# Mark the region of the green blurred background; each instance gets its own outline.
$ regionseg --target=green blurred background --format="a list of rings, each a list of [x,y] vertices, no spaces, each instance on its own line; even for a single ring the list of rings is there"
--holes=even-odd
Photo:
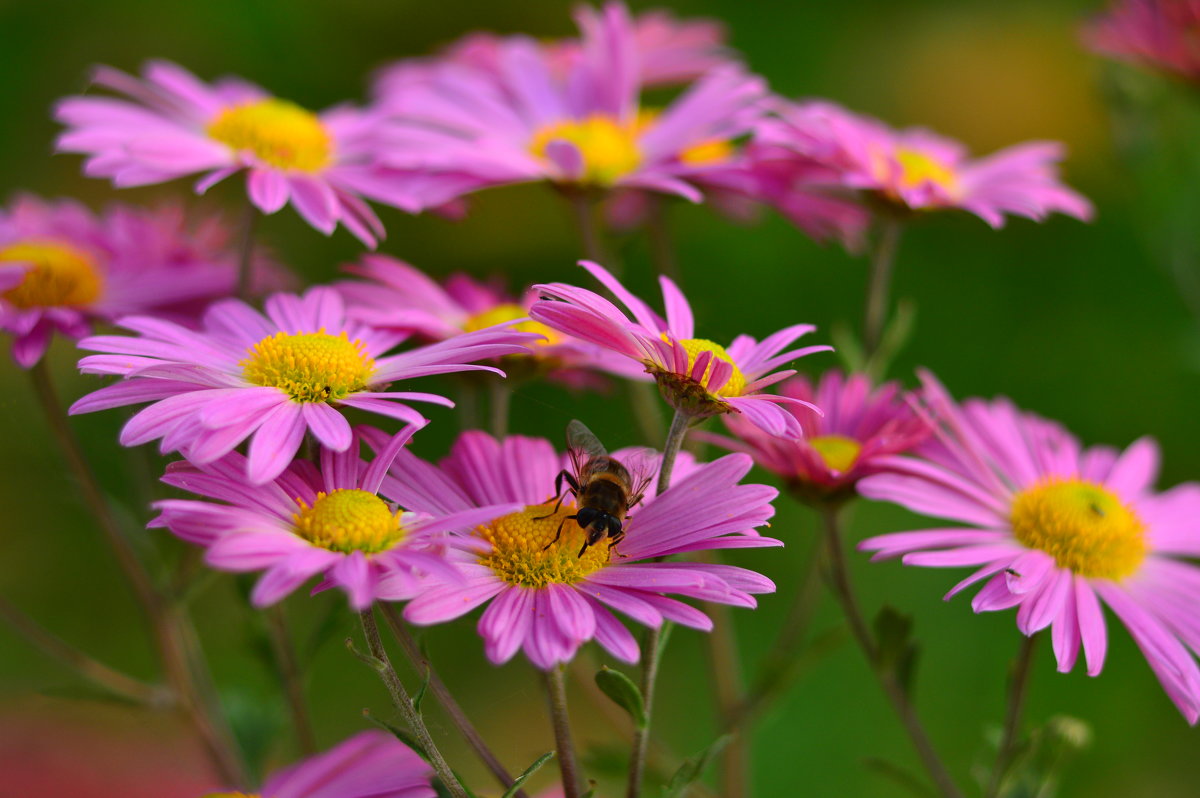
[[[1087,442],[1123,445],[1146,433],[1165,445],[1164,486],[1200,475],[1200,435],[1193,398],[1200,393],[1200,334],[1180,279],[1194,274],[1200,142],[1194,95],[1157,77],[1105,63],[1080,47],[1076,30],[1090,2],[885,2],[764,4],[678,1],[667,4],[676,14],[724,19],[734,47],[783,95],[827,97],[898,124],[925,124],[963,140],[980,153],[1028,138],[1058,138],[1068,144],[1067,179],[1097,203],[1097,221],[1014,222],[998,233],[967,215],[948,214],[914,226],[902,244],[895,293],[918,303],[917,333],[892,374],[928,365],[958,396],[1007,394],[1021,405],[1063,421]],[[565,2],[510,3],[239,0],[192,2],[0,2],[0,108],[0,168],[5,192],[78,197],[91,204],[189,197],[187,182],[121,193],[80,176],[80,158],[52,155],[51,102],[83,88],[88,65],[101,62],[132,70],[148,57],[168,57],[206,78],[236,73],[313,109],[363,96],[366,75],[390,59],[421,54],[474,28],[558,37],[573,32]],[[23,374],[4,357],[0,367],[0,429],[5,465],[0,487],[0,593],[50,628],[109,663],[150,679],[154,665],[140,617],[55,451]],[[70,697],[76,677],[0,627],[0,797],[193,796],[211,784],[185,730],[137,709]],[[704,336],[723,342],[744,331],[760,337],[796,320],[816,322],[821,342],[838,323],[859,325],[865,264],[832,246],[819,248],[773,215],[745,228],[719,220],[702,206],[674,212],[684,279]],[[1195,796],[1200,773],[1195,736],[1165,696],[1123,629],[1113,620],[1111,654],[1101,678],[1056,674],[1048,645],[1039,650],[1028,718],[1074,715],[1094,728],[1094,743],[1067,770],[1060,795],[1103,798]],[[918,764],[857,650],[845,643],[814,663],[753,733],[755,795],[890,796],[905,793],[862,765],[866,757],[882,757],[917,771]],[[973,616],[967,599],[940,601],[955,574],[867,563],[857,555],[854,569],[869,609],[886,603],[914,616],[922,647],[916,697],[934,740],[963,784],[986,755],[985,734],[1002,719],[1006,667],[1020,640],[1011,613]],[[486,192],[462,223],[382,211],[390,237],[381,249],[435,273],[504,274],[512,286],[582,276],[572,264],[579,252],[564,211],[543,188]],[[427,632],[431,655],[505,762],[516,771],[553,746],[539,683],[524,660],[497,669],[486,663],[470,619]],[[222,575],[193,604],[226,705],[271,768],[295,757],[277,688],[261,655],[261,622],[244,607],[234,580]],[[306,684],[324,747],[363,727],[362,707],[388,714],[381,685],[340,644],[355,627],[340,595],[300,595],[286,602],[302,648],[323,627]],[[783,499],[772,532],[789,544],[781,551],[738,553],[730,561],[763,571],[781,586],[756,612],[736,611],[741,654],[751,671],[773,639],[813,545],[814,518]],[[657,711],[658,732],[672,753],[689,754],[711,742],[714,730],[701,635],[678,630],[667,653]],[[559,439],[568,418],[582,417],[613,447],[637,441],[622,395],[576,397],[552,387],[531,386],[515,395],[513,431]],[[134,524],[144,523],[146,491],[129,487],[161,464],[115,444],[121,411],[75,419],[102,479]],[[266,242],[310,281],[329,280],[361,247],[344,231],[325,240],[286,210],[260,226]],[[576,689],[574,721],[584,745],[612,746],[620,736]],[[645,241],[633,235],[621,242],[629,284],[644,296],[655,296]],[[897,509],[865,505],[853,516],[855,537],[918,525]],[[435,409],[416,450],[431,458],[443,454],[457,426],[451,411]],[[436,735],[484,794],[492,787],[436,709],[430,712]],[[59,341],[51,358],[67,401],[100,384],[74,375],[75,351]],[[236,208],[241,182],[230,180],[201,204]],[[143,534],[169,559],[180,550],[158,532]],[[825,600],[814,627],[835,628],[839,616]],[[813,373],[837,363],[826,354],[801,364]]]

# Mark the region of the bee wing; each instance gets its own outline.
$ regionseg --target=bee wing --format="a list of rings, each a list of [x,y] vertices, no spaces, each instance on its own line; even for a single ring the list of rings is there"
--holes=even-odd
[[[599,440],[582,422],[573,419],[568,424],[566,432],[567,446],[573,461],[580,465],[589,459],[607,455],[607,450]]]
[[[615,455],[630,474],[630,500],[632,501],[643,495],[657,474],[661,456],[657,450],[646,447],[636,447],[622,450]]]

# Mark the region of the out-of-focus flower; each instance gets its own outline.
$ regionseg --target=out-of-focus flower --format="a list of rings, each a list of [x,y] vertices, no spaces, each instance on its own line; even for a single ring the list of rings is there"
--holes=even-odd
[[[727,349],[711,340],[695,338],[693,314],[685,296],[669,278],[660,277],[666,314],[665,320],[634,295],[601,266],[583,261],[582,265],[632,312],[632,320],[618,307],[592,291],[560,283],[534,286],[541,299],[533,305],[529,315],[554,329],[607,348],[642,364],[658,383],[664,399],[677,410],[697,419],[724,413],[742,414],[752,423],[769,434],[794,438],[802,436],[801,424],[786,406],[798,406],[819,413],[813,404],[794,397],[760,393],[761,389],[795,374],[795,370],[771,371],[793,360],[819,351],[832,351],[830,346],[814,346],[784,351],[796,339],[816,329],[811,325],[795,325],[784,329],[759,342],[745,334],[737,337]]]
[[[145,66],[142,80],[106,66],[97,69],[92,81],[125,97],[68,97],[57,104],[55,117],[69,128],[57,140],[58,151],[86,153],[85,174],[111,179],[117,187],[141,186],[203,173],[195,188],[199,192],[242,170],[247,170],[247,190],[251,202],[264,213],[274,213],[290,202],[310,225],[328,235],[341,223],[370,248],[385,234],[381,222],[362,197],[405,208],[405,200],[378,170],[380,116],[344,105],[316,114],[239,79],[226,78],[209,85],[175,64],[154,60]]]
[[[380,731],[368,731],[357,734],[325,752],[313,756],[270,775],[259,792],[252,797],[239,792],[211,794],[204,798],[435,798],[437,792],[431,784],[432,768],[413,751],[390,734]]]
[[[377,92],[381,106],[394,116],[386,162],[397,171],[394,180],[410,192],[411,201],[430,208],[484,187],[542,180],[573,189],[633,188],[681,196],[698,203],[704,195],[684,177],[691,162],[711,157],[716,142],[728,142],[748,133],[763,111],[764,81],[732,65],[717,67],[698,79],[684,94],[659,113],[640,107],[641,87],[635,28],[624,5],[611,3],[598,12],[585,6],[577,16],[583,34],[579,53],[561,78],[544,47],[525,37],[510,37],[499,42],[487,68],[458,61],[422,62],[382,83]]]
[[[501,328],[485,329],[396,355],[382,357],[405,337],[347,320],[341,296],[331,288],[316,287],[302,295],[276,294],[267,299],[265,315],[236,299],[216,303],[205,313],[202,329],[196,331],[152,317],[125,317],[118,323],[138,336],[93,336],[80,341],[80,348],[103,353],[82,358],[79,368],[86,373],[119,375],[125,379],[77,400],[70,412],[81,413],[152,401],[126,424],[119,440],[128,447],[161,438],[161,451],[181,451],[192,463],[212,463],[250,437],[246,478],[259,485],[280,475],[294,457],[308,431],[325,447],[344,452],[351,444],[351,427],[338,408],[353,407],[420,426],[427,420],[403,402],[416,401],[453,406],[453,402],[439,395],[391,390],[394,382],[430,375],[474,370],[501,371],[472,361],[525,352],[534,335]]]
[[[977,570],[952,588],[947,598],[980,581],[987,581],[971,603],[976,612],[1017,608],[1017,627],[1027,636],[1049,627],[1059,671],[1072,670],[1082,646],[1090,676],[1101,673],[1108,643],[1102,601],[1128,629],[1167,693],[1192,725],[1200,718],[1200,672],[1192,652],[1200,651],[1200,629],[1194,609],[1200,598],[1200,569],[1186,559],[1200,556],[1200,483],[1185,483],[1160,494],[1153,491],[1159,460],[1158,446],[1149,439],[1139,440],[1121,452],[1108,447],[1085,448],[1060,425],[1019,410],[1006,400],[969,400],[958,406],[932,375],[924,375],[924,396],[938,426],[936,435],[920,451],[922,458],[890,457],[890,473],[867,477],[858,484],[862,496],[893,502],[919,513],[969,525],[882,535],[859,544],[878,558],[902,556],[906,564],[933,567],[971,567]]]
[[[457,571],[443,559],[441,538],[450,530],[466,530],[517,507],[506,503],[454,513],[413,513],[388,503],[389,491],[379,489],[388,467],[415,430],[410,427],[383,441],[380,452],[369,465],[359,457],[358,436],[344,453],[321,448],[318,465],[299,459],[271,482],[251,487],[246,484],[244,458],[235,452],[202,467],[179,461],[169,466],[163,482],[218,502],[179,499],[161,500],[154,505],[160,514],[150,526],[166,528],[184,540],[206,548],[205,561],[216,569],[237,572],[265,571],[250,596],[255,607],[273,604],[319,573],[325,577],[317,589],[336,587],[346,592],[353,608],[360,611],[378,600],[398,601],[413,598],[430,575],[443,581],[459,579]]]
[[[566,335],[528,318],[529,309],[538,297],[535,291],[528,291],[519,299],[508,294],[495,284],[477,281],[464,274],[451,275],[442,285],[411,265],[384,255],[367,255],[358,263],[346,267],[346,271],[363,277],[363,281],[345,281],[336,286],[346,300],[348,317],[377,328],[408,334],[414,333],[436,341],[449,340],[461,334],[515,321],[511,329],[543,336],[531,342],[532,353],[508,356],[502,363],[509,376],[545,373],[548,377],[574,386],[594,385],[598,378],[588,372],[602,371],[630,379],[647,379],[644,369],[611,351]]]
[[[793,492],[808,501],[824,504],[843,501],[854,495],[855,486],[863,477],[888,470],[888,458],[911,450],[929,436],[929,425],[905,403],[899,384],[888,382],[873,389],[869,378],[861,374],[844,375],[837,371],[825,372],[816,387],[804,376],[793,377],[779,385],[779,393],[808,402],[822,409],[824,415],[817,415],[805,409],[793,410],[804,433],[801,439],[787,440],[768,434],[739,416],[729,415],[723,417],[734,438],[706,434],[708,439],[734,450],[749,453],[758,465],[782,477]]]
[[[226,249],[228,234],[220,219],[211,216],[191,223],[176,206],[146,209],[114,204],[98,216],[74,201],[47,202],[25,195],[0,212],[0,328],[13,335],[13,358],[25,369],[40,361],[55,331],[74,339],[88,335],[94,320],[111,321],[126,314],[151,312],[185,320],[204,302],[230,294],[236,281],[233,254]],[[280,281],[281,273],[267,270],[260,284]]]
[[[774,584],[760,574],[735,566],[687,562],[655,562],[660,558],[696,550],[782,545],[753,531],[771,518],[776,490],[764,485],[738,485],[751,466],[750,458],[734,453],[713,463],[682,469],[671,488],[658,497],[649,492],[624,520],[625,537],[617,544],[609,537],[580,551],[586,535],[577,522],[568,518],[577,509],[570,495],[556,508],[555,477],[569,463],[547,440],[513,436],[500,441],[477,431],[462,435],[439,468],[404,451],[396,458],[383,489],[407,507],[435,514],[462,512],[494,502],[519,502],[519,511],[499,515],[478,527],[472,537],[454,540],[452,553],[465,579],[425,590],[405,608],[405,618],[420,625],[450,621],[488,602],[478,626],[490,661],[502,664],[522,649],[537,667],[545,669],[570,660],[582,644],[593,638],[617,658],[631,663],[639,658],[638,646],[630,632],[611,614],[611,608],[653,628],[667,620],[706,630],[713,625],[705,614],[664,594],[671,594],[746,607],[755,607],[754,594],[774,591]],[[643,456],[634,464],[637,453],[618,450],[612,455],[637,473],[656,470],[659,458]]]
[[[1192,82],[1200,81],[1200,47],[1196,44],[1200,36],[1200,3],[1195,0],[1117,0],[1105,13],[1094,18],[1083,30],[1085,42],[1097,52],[1165,72]]]
[[[832,103],[820,101],[797,104],[779,102],[776,117],[760,123],[755,140],[758,160],[777,173],[777,200],[784,209],[791,191],[833,190],[863,192],[869,200],[901,213],[957,208],[973,213],[997,229],[1004,225],[1006,213],[1040,221],[1056,211],[1087,221],[1092,217],[1092,204],[1061,182],[1056,164],[1063,156],[1063,146],[1054,142],[1029,142],[1011,147],[980,159],[971,159],[962,144],[920,128],[894,130],[875,119],[852,113]]]

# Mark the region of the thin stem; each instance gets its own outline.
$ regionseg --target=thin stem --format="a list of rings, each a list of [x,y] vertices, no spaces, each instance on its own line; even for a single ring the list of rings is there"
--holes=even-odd
[[[880,234],[873,254],[865,310],[864,354],[868,362],[873,358],[880,344],[887,321],[891,278],[903,224],[900,220],[886,215],[882,220]]]
[[[382,642],[372,609],[368,608],[359,613],[369,652],[380,664],[379,673],[392,698],[393,703],[422,748],[424,753],[446,790],[455,798],[468,798],[468,794],[458,780],[434,742],[421,715],[416,709],[390,661]]]
[[[587,192],[579,190],[564,191],[572,210],[584,255],[588,259],[607,267],[612,271],[615,264],[606,263],[606,254],[602,241],[599,222],[596,218],[596,208],[591,196]]]
[[[879,681],[938,791],[945,798],[963,798],[935,750],[909,699],[908,695],[891,668],[886,666],[881,660],[879,647],[867,622],[852,586],[841,538],[839,510],[827,509],[821,513],[825,529],[826,549],[829,565],[830,588],[843,610],[855,638]]]
[[[235,297],[244,301],[249,299],[255,287],[253,271],[254,261],[254,248],[255,234],[260,213],[253,203],[248,200],[242,216],[241,233],[238,252],[238,267]]]
[[[429,688],[461,734],[505,790],[511,788],[514,779],[487,745],[482,736],[469,719],[448,688],[433,668],[432,664],[423,654],[396,610],[390,604],[381,604],[381,608],[385,622],[415,669],[428,674]],[[515,794],[516,798],[528,798],[523,790],[518,790]]]
[[[315,753],[317,746],[310,715],[305,697],[303,679],[291,639],[283,604],[279,603],[265,610],[265,622],[277,670],[284,689],[292,722],[301,753],[305,756]]]
[[[651,199],[646,226],[646,230],[651,258],[659,273],[668,277],[677,284],[681,282],[681,274],[668,216],[668,206],[666,197],[659,196]]]
[[[713,630],[705,638],[720,728],[729,728],[729,722],[742,703],[742,682],[741,667],[737,654],[737,640],[734,631],[732,614],[728,605],[705,602],[703,610],[713,618]],[[748,734],[736,732],[721,754],[721,794],[727,798],[741,798],[749,793],[749,763]],[[715,558],[707,560],[715,562]]]
[[[493,436],[499,439],[507,436],[509,427],[510,410],[512,395],[512,387],[508,380],[503,378],[497,378],[490,383],[490,428]]]
[[[582,781],[570,728],[564,674],[564,666],[560,664],[553,667],[544,674],[560,769],[564,798],[578,798],[582,793]]]
[[[984,794],[985,798],[994,798],[999,794],[1001,785],[1015,754],[1023,714],[1028,692],[1028,687],[1032,661],[1038,635],[1024,637],[1018,652],[1011,665],[1005,723],[995,764],[992,770],[987,789]]]
[[[668,489],[677,456],[683,444],[692,419],[689,415],[676,409],[664,444],[661,464],[657,482],[657,494],[660,495]]]
[[[78,648],[74,647],[43,627],[3,598],[0,598],[0,618],[35,648],[64,664],[89,681],[104,689],[150,707],[161,708],[169,706],[175,701],[170,690],[162,686],[149,684],[103,664]]]

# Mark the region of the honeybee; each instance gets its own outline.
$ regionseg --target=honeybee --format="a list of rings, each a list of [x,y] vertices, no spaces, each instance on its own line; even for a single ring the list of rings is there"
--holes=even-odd
[[[635,475],[625,464],[610,456],[598,438],[580,421],[573,420],[567,426],[566,439],[572,469],[560,471],[555,480],[555,492],[558,497],[553,514],[557,512],[565,496],[563,489],[564,481],[576,501],[577,513],[565,517],[559,526],[554,539],[543,549],[548,549],[560,539],[563,526],[568,520],[575,520],[587,536],[578,556],[582,556],[589,546],[595,545],[607,537],[611,538],[610,549],[625,537],[623,525],[629,510],[641,502],[646,488],[653,475],[653,469],[648,467],[634,468]]]

